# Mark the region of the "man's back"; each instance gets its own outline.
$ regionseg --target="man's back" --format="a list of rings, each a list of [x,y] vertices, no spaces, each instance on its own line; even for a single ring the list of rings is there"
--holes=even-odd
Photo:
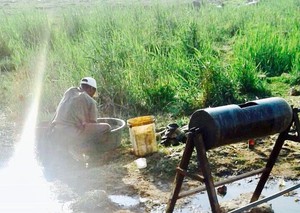
[[[72,126],[79,128],[85,123],[95,123],[97,119],[97,109],[95,100],[90,97],[87,93],[75,87],[72,87],[65,92],[64,96],[60,102],[57,109],[55,117],[52,123],[57,124]]]
[[[75,150],[84,148],[86,151],[95,149],[95,144],[99,144],[101,141],[105,141],[111,130],[111,126],[106,123],[97,123],[97,106],[96,101],[92,98],[96,91],[97,85],[95,80],[91,77],[85,77],[80,81],[80,85],[78,88],[74,87],[69,88],[65,93],[58,106],[56,112],[56,114],[52,122],[49,138],[52,144],[57,145],[57,150]]]

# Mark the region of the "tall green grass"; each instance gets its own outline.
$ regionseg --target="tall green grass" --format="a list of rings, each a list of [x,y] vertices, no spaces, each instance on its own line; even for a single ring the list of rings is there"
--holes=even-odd
[[[265,0],[255,6],[247,6],[227,3],[222,9],[210,4],[206,4],[198,10],[193,9],[190,5],[175,1],[171,3],[114,5],[105,4],[96,6],[92,9],[74,8],[66,9],[58,16],[54,18],[35,11],[25,12],[17,16],[1,13],[0,18],[0,67],[1,73],[3,102],[11,108],[17,108],[19,102],[28,97],[28,92],[32,89],[27,83],[30,76],[30,64],[34,62],[34,57],[38,50],[45,31],[50,32],[48,59],[41,104],[41,113],[52,114],[64,91],[70,86],[76,86],[83,76],[94,76],[99,84],[97,101],[101,115],[118,116],[129,116],[150,113],[169,113],[173,115],[188,115],[198,108],[243,102],[257,97],[261,98],[273,95],[262,78],[258,78],[262,74],[269,76],[278,76],[284,73],[293,74],[294,83],[299,81],[299,15],[299,5],[296,0],[277,1]]]

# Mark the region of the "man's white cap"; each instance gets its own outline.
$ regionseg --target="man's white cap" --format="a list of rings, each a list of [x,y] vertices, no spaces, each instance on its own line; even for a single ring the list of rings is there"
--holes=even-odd
[[[90,77],[84,77],[80,82],[80,84],[85,84],[95,88],[96,90],[97,88],[96,80],[94,78]]]

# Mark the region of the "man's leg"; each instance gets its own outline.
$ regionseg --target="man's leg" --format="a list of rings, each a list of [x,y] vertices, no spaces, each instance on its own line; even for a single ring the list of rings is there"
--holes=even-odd
[[[101,149],[101,146],[105,146],[105,144],[109,143],[109,135],[111,131],[111,127],[109,124],[105,123],[89,123],[87,124],[86,124],[83,132],[82,133],[82,139],[83,143],[82,146],[87,148],[88,149],[92,150],[98,147]]]
[[[82,134],[89,140],[91,140],[95,139],[95,141],[99,141],[105,134],[110,132],[111,130],[111,126],[109,124],[105,123],[86,123],[85,126],[84,130]]]
[[[77,140],[79,133],[77,129],[60,125],[58,125],[53,128],[51,132],[49,132],[47,143],[47,153],[45,157],[46,161],[42,162],[48,172],[49,172],[48,175],[52,175],[49,173],[54,173],[56,169],[63,166],[68,165],[68,163],[74,162],[74,160],[70,154],[70,149],[74,144],[78,143]]]

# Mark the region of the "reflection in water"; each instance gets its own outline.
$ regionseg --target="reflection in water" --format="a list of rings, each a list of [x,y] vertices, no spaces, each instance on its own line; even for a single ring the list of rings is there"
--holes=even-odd
[[[247,178],[231,183],[227,185],[227,192],[225,196],[217,196],[219,204],[222,206],[222,203],[234,200],[235,199],[240,199],[241,195],[244,194],[249,195],[249,201],[256,186],[259,180],[259,176],[256,177]],[[211,211],[209,200],[206,190],[205,192],[200,192],[185,198],[184,197],[184,202],[180,204],[179,201],[175,206],[174,213],[210,213]],[[300,204],[300,188],[295,190],[282,196],[276,198],[268,202],[272,205],[272,210],[276,213],[280,213],[284,212],[293,213],[299,212]],[[266,184],[261,195],[266,197],[285,189],[295,185],[299,183],[299,181],[292,181],[290,180],[284,181],[284,187],[282,184],[282,180],[278,179],[270,179]],[[152,209],[150,212],[153,213],[164,213],[167,205],[162,205]]]
[[[37,60],[37,66],[35,70],[35,85],[31,86],[37,91],[34,91],[34,96],[26,122],[22,131],[21,139],[18,143],[14,154],[7,167],[0,171],[0,212],[49,212],[53,213],[58,212],[63,212],[62,205],[57,202],[54,198],[54,194],[51,193],[51,186],[43,177],[42,169],[39,165],[35,157],[35,129],[40,96],[44,70],[45,70],[45,63],[47,46],[45,41],[45,45]]]
[[[225,202],[231,200],[238,198],[241,194],[245,194],[249,193],[252,194],[256,187],[259,180],[259,176],[253,177],[243,179],[232,183],[227,185],[227,194],[224,196],[218,196],[219,203]],[[268,202],[272,205],[272,209],[276,212],[297,212],[300,206],[300,202],[297,202],[297,198],[299,197],[300,190],[299,188],[283,196],[278,197]],[[208,198],[208,196],[206,192],[200,193],[194,195],[190,197],[189,201],[186,207],[179,212],[195,212],[190,210],[191,208],[201,210],[201,212],[210,212],[210,204]],[[282,179],[271,179],[267,181],[267,182],[262,192],[262,196],[269,196],[282,190],[288,188],[297,184],[297,182],[291,181],[285,181],[285,186],[282,186]],[[249,200],[251,198],[249,195]]]

